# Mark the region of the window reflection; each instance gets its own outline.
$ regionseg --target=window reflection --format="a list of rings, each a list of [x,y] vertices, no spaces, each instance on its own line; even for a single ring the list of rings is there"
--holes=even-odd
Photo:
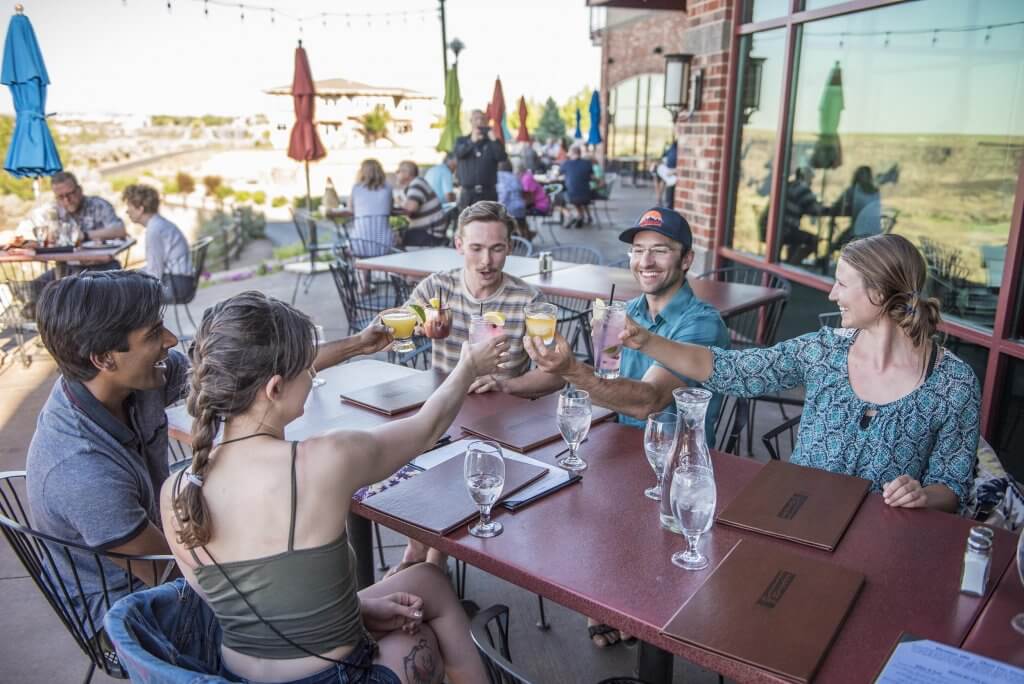
[[[1004,377],[1002,393],[1002,400],[998,402],[1000,409],[992,441],[992,445],[1007,469],[1018,481],[1024,481],[1024,361],[1015,358],[1008,361],[1007,372]]]
[[[744,21],[753,22],[777,18],[788,14],[791,6],[791,0],[748,0],[745,7]]]
[[[802,30],[784,220],[788,220],[779,242],[780,259],[831,276],[839,250],[852,239],[887,232],[902,233],[920,247],[929,265],[929,294],[942,300],[944,316],[990,328],[996,310],[1018,172],[1024,151],[1024,4],[1013,0],[926,0],[809,23]]]
[[[744,36],[741,46],[741,62],[739,66],[738,101],[739,114],[737,121],[741,128],[735,144],[733,182],[729,211],[731,230],[729,244],[738,250],[763,256],[771,185],[771,175],[777,136],[777,127],[783,76],[783,59],[785,47],[785,28]]]
[[[664,76],[660,74],[645,74],[627,79],[612,87],[610,97],[609,156],[614,159],[632,159],[641,164],[659,160],[673,139],[672,120],[670,113],[662,107]]]

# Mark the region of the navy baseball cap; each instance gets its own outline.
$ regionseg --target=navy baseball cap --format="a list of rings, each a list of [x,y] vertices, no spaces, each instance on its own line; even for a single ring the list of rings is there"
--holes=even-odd
[[[661,234],[682,244],[685,251],[692,248],[692,232],[686,219],[680,214],[674,210],[662,207],[655,207],[642,214],[632,227],[622,232],[619,236],[620,241],[631,244],[638,232],[650,230]]]

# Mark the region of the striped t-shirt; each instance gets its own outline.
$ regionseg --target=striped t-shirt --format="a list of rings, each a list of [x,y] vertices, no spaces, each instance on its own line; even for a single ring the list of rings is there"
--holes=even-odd
[[[444,237],[445,227],[445,217],[440,200],[428,182],[423,177],[415,177],[405,189],[404,194],[404,200],[414,200],[419,204],[415,213],[409,216],[409,229],[421,229],[435,237]]]
[[[483,311],[498,311],[506,317],[505,328],[509,349],[509,359],[503,366],[513,378],[529,370],[530,360],[523,347],[523,338],[525,334],[525,306],[530,303],[543,300],[542,294],[524,281],[507,273],[503,273],[503,281],[499,290],[486,299],[476,299],[470,295],[464,281],[462,268],[444,272],[435,273],[418,283],[408,302],[427,307],[430,299],[440,296],[444,306],[451,308],[452,322],[450,335],[446,339],[433,340],[432,367],[448,374],[454,369],[460,357],[463,342],[468,340],[471,315],[480,313],[482,304]]]

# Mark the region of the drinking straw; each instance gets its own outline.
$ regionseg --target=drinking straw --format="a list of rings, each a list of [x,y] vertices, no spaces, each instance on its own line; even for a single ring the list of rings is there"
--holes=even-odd
[[[482,316],[484,312],[484,306],[482,302],[480,304],[479,311],[479,315],[481,315]]]
[[[612,283],[609,298],[609,305],[614,299],[615,287],[615,283]]]

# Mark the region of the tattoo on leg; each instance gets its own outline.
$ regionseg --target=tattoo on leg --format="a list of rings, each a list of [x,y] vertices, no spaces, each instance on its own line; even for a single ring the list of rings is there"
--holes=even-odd
[[[403,665],[406,678],[410,684],[430,684],[435,681],[436,667],[435,656],[426,639],[421,639],[403,659]]]

